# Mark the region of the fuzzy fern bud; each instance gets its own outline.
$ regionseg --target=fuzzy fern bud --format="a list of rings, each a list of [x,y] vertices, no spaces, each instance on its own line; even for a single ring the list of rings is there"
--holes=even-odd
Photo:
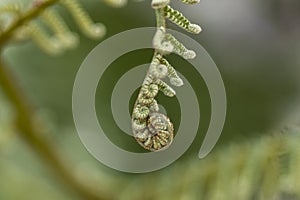
[[[149,69],[149,73],[156,79],[162,79],[166,77],[168,73],[168,70],[166,65],[160,63],[160,61],[156,58],[155,57],[150,65]]]

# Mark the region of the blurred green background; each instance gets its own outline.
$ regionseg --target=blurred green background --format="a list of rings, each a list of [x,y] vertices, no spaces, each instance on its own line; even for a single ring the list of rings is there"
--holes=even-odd
[[[173,7],[179,9],[193,22],[200,24],[203,29],[201,34],[193,37],[208,51],[216,63],[222,75],[226,89],[228,101],[228,110],[224,130],[213,154],[224,148],[229,148],[235,144],[245,144],[275,130],[279,130],[286,125],[298,123],[299,93],[300,12],[300,1],[294,0],[236,1],[232,0],[222,1],[203,0],[199,5],[191,6],[184,5],[179,2],[172,1]],[[38,117],[45,122],[51,138],[60,147],[57,151],[72,161],[70,166],[82,182],[89,182],[96,188],[100,187],[116,199],[150,199],[199,199],[195,192],[200,185],[194,182],[185,187],[180,177],[189,170],[195,173],[206,173],[210,168],[205,169],[197,168],[198,164],[207,162],[213,155],[199,161],[197,155],[210,119],[210,100],[204,81],[186,61],[173,55],[169,56],[170,63],[190,81],[198,97],[201,114],[200,128],[196,139],[190,148],[177,162],[162,170],[146,174],[128,174],[115,171],[105,166],[93,158],[85,149],[81,143],[75,130],[72,115],[72,89],[77,71],[86,56],[101,41],[92,41],[81,35],[79,47],[55,58],[44,53],[31,42],[11,44],[3,51],[3,59],[15,74],[21,86],[26,92],[28,98],[38,110]],[[2,94],[1,99],[0,123],[2,127],[0,135],[0,200],[24,199],[80,199],[55,178],[52,173],[27,144],[10,129],[10,106]],[[123,73],[138,65],[150,62],[152,50],[139,50],[124,55],[114,62],[106,72],[99,85],[106,85],[105,88],[98,87],[96,100],[99,119],[110,131],[107,135],[115,144],[134,151],[142,151],[133,139],[119,133],[111,115],[109,98],[114,85]],[[134,2],[130,1],[124,8],[113,8],[98,0],[81,1],[94,20],[104,23],[107,29],[107,34],[104,39],[125,30],[141,27],[155,26],[155,17],[149,1]],[[157,98],[166,108],[175,122],[178,117],[178,104],[175,98],[170,100],[161,95]],[[72,19],[65,9],[57,7],[72,30],[79,32]],[[170,24],[169,27],[178,30],[176,26]],[[174,191],[177,187],[182,189]]]

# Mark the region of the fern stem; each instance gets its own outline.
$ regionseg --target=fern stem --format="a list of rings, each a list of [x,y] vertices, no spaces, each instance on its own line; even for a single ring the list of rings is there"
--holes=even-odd
[[[0,84],[2,87],[4,92],[14,107],[16,114],[16,119],[15,124],[17,129],[19,129],[18,133],[20,137],[30,145],[33,150],[39,154],[39,155],[44,161],[52,170],[66,186],[83,199],[98,199],[96,200],[109,199],[102,196],[101,188],[99,192],[99,187],[93,189],[91,185],[87,185],[80,182],[76,175],[71,171],[72,167],[67,163],[69,163],[61,154],[61,152],[57,153],[57,146],[48,140],[45,135],[42,131],[44,127],[37,127],[32,118],[32,111],[31,106],[24,97],[23,93],[17,85],[15,80],[13,76],[8,69],[4,65],[0,59]]]
[[[164,16],[164,12],[163,9],[157,9],[155,10],[156,18],[156,24],[157,28],[163,27],[166,28],[166,21]]]

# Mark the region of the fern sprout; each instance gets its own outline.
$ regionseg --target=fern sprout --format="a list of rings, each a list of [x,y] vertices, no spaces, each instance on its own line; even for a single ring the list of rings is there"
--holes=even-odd
[[[132,127],[135,138],[141,146],[150,151],[157,151],[165,149],[170,146],[173,140],[174,134],[173,124],[166,115],[159,113],[159,108],[155,98],[159,90],[165,95],[169,97],[172,97],[176,95],[175,90],[162,80],[166,77],[169,77],[171,84],[175,86],[182,86],[183,82],[174,69],[163,56],[172,53],[176,53],[186,59],[193,59],[197,54],[193,51],[188,49],[172,35],[166,31],[166,18],[189,32],[196,34],[201,32],[200,26],[193,24],[178,11],[173,9],[169,6],[170,0],[152,0],[152,8],[154,8],[156,13],[157,29],[153,39],[153,45],[155,52],[148,71],[143,83],[134,107],[132,118]],[[137,121],[141,121],[138,124],[146,123],[146,127],[141,130],[136,126]],[[193,4],[200,1],[195,0],[181,0],[187,4]]]

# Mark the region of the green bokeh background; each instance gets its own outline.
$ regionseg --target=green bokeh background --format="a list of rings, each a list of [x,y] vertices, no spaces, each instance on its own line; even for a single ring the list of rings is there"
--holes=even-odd
[[[297,112],[299,96],[299,59],[300,41],[299,37],[300,3],[296,0],[284,1],[275,0],[261,1],[252,1],[252,6],[256,6],[256,13],[250,13],[255,9],[251,8],[244,10],[246,18],[238,5],[249,4],[244,1],[239,2],[236,6],[233,1],[229,1],[226,9],[221,10],[216,1],[204,1],[193,8],[174,3],[176,8],[183,8],[186,15],[193,21],[202,25],[204,31],[198,36],[191,36],[206,48],[218,66],[223,78],[227,93],[228,103],[228,109],[225,127],[216,148],[225,147],[233,143],[242,143],[268,133],[272,130],[277,129],[289,122],[289,116]],[[81,64],[90,51],[101,41],[90,40],[81,35],[79,47],[72,51],[65,52],[62,56],[52,57],[44,53],[31,42],[9,45],[4,52],[4,59],[19,80],[21,87],[25,90],[28,97],[48,123],[51,133],[51,138],[62,147],[61,151],[74,161],[74,168],[81,177],[94,177],[97,181],[101,180],[101,185],[106,185],[108,191],[118,190],[136,182],[144,180],[148,181],[151,177],[168,175],[169,171],[176,167],[176,163],[162,170],[143,175],[137,175],[121,173],[107,167],[98,162],[88,153],[80,142],[74,127],[72,115],[72,89],[76,74]],[[10,200],[17,199],[76,199],[52,175],[51,173],[26,144],[16,137],[12,137],[6,146],[0,149],[0,199]],[[99,121],[103,125],[108,137],[116,144],[125,149],[142,152],[143,150],[135,143],[134,139],[121,132],[112,119],[110,108],[110,96],[114,85],[121,76],[135,66],[150,62],[152,55],[152,50],[147,49],[130,52],[116,60],[105,73],[99,84],[106,87],[98,87],[96,98]],[[148,1],[138,2],[130,2],[123,8],[111,8],[102,2],[89,0],[82,3],[95,21],[99,21],[105,24],[108,30],[105,38],[126,30],[139,27],[155,26],[155,17]],[[172,65],[189,80],[197,95],[201,112],[200,128],[196,139],[190,148],[177,162],[185,163],[192,158],[197,159],[197,154],[210,120],[210,101],[206,85],[201,77],[190,64],[177,56],[171,54],[168,59]],[[171,99],[159,94],[158,100],[166,107],[177,129],[180,116],[176,98]],[[69,14],[59,6],[58,8],[73,31],[79,32]],[[133,96],[128,106],[131,110],[137,91]],[[248,20],[247,14],[254,17],[254,21]],[[179,30],[174,25],[169,27]]]

